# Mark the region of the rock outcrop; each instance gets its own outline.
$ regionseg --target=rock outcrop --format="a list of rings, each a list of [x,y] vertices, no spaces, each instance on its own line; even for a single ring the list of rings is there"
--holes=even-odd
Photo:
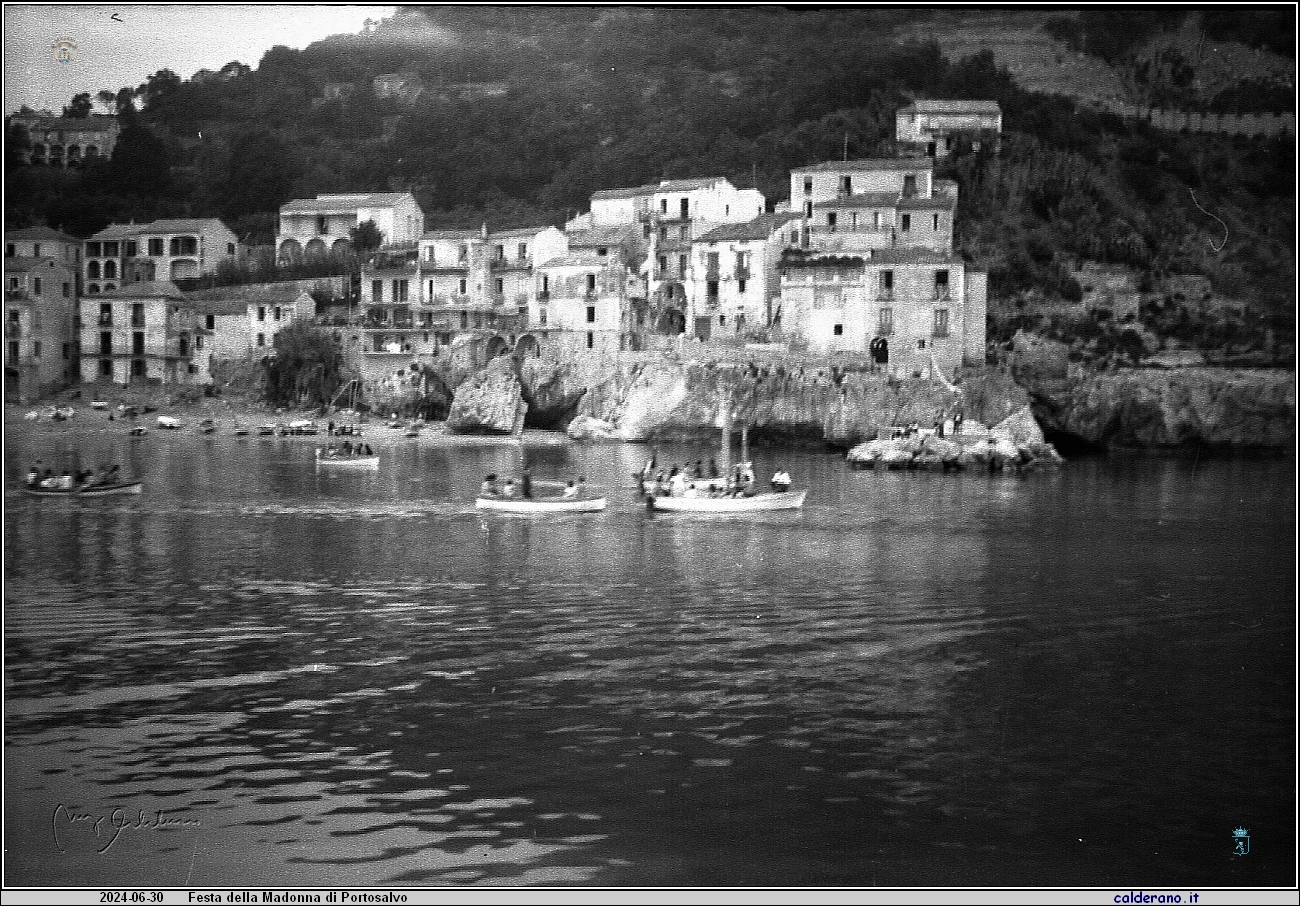
[[[567,436],[575,440],[594,442],[616,442],[621,439],[613,425],[603,420],[583,415],[578,415],[570,422],[566,431]]]
[[[509,434],[521,427],[527,406],[523,400],[519,381],[514,370],[514,364],[511,358],[503,356],[493,360],[483,369],[468,379],[456,389],[446,423],[448,430],[457,433]]]
[[[519,374],[523,399],[528,405],[528,426],[543,428],[562,428],[573,418],[579,404],[588,389],[589,376],[584,374],[582,369],[571,364],[527,357],[520,363]]]
[[[859,445],[850,450],[846,457],[851,466],[859,468],[1002,471],[1055,467],[1064,461],[1054,448],[1043,440],[1041,431],[1026,407],[1022,408],[992,429],[984,429],[982,425],[964,425],[961,433],[945,438],[932,435],[876,440]]]

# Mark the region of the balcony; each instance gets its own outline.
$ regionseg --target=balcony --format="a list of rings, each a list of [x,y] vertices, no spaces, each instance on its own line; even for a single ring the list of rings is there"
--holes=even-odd
[[[882,288],[878,290],[877,297],[877,301],[884,303],[892,303],[895,299],[893,288]]]
[[[937,287],[934,293],[933,301],[938,302],[951,302],[951,295],[949,289],[945,287],[941,289]]]
[[[751,272],[748,266],[737,265],[734,270],[734,277],[738,280],[748,280],[751,276]]]
[[[716,280],[720,279],[719,274],[719,267],[716,265],[710,265],[706,268],[705,275],[705,279],[710,280]]]
[[[945,327],[941,328],[937,327],[931,333],[932,338],[946,338],[950,336],[949,330]]]
[[[549,290],[543,290],[538,293],[537,299],[538,303],[543,305],[549,303],[551,296]]]
[[[101,314],[98,319],[97,324],[102,327],[113,327],[113,320],[111,315],[105,315]]]
[[[518,269],[531,269],[533,265],[532,258],[495,258],[490,263],[490,270],[495,271]]]
[[[9,338],[20,338],[22,335],[22,331],[20,323],[16,322],[7,322],[6,325],[5,335]]]

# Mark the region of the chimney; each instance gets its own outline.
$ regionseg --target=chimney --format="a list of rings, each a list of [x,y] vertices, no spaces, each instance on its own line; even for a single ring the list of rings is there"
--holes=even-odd
[[[486,223],[484,222],[481,227],[481,237],[485,240],[488,236],[488,228]]]

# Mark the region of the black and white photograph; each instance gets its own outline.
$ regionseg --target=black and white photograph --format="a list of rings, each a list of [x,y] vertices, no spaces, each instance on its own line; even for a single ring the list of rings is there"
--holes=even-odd
[[[458,5],[4,4],[3,883],[7,903],[443,903],[457,889],[545,903],[688,896],[707,902],[1293,903],[1297,887],[1296,4]]]

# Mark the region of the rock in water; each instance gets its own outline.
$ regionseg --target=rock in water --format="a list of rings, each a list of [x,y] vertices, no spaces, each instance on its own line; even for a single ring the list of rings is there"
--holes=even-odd
[[[615,442],[620,440],[618,433],[612,424],[602,419],[584,415],[579,415],[572,420],[567,429],[567,436],[574,440],[603,442],[608,441]]]
[[[501,356],[463,383],[456,390],[446,422],[448,430],[457,433],[511,434],[526,408],[511,358]]]
[[[1043,444],[1045,440],[1043,433],[1029,407],[1025,406],[1012,414],[992,428],[990,433],[997,437],[1004,437],[1019,446],[1027,446]]]

